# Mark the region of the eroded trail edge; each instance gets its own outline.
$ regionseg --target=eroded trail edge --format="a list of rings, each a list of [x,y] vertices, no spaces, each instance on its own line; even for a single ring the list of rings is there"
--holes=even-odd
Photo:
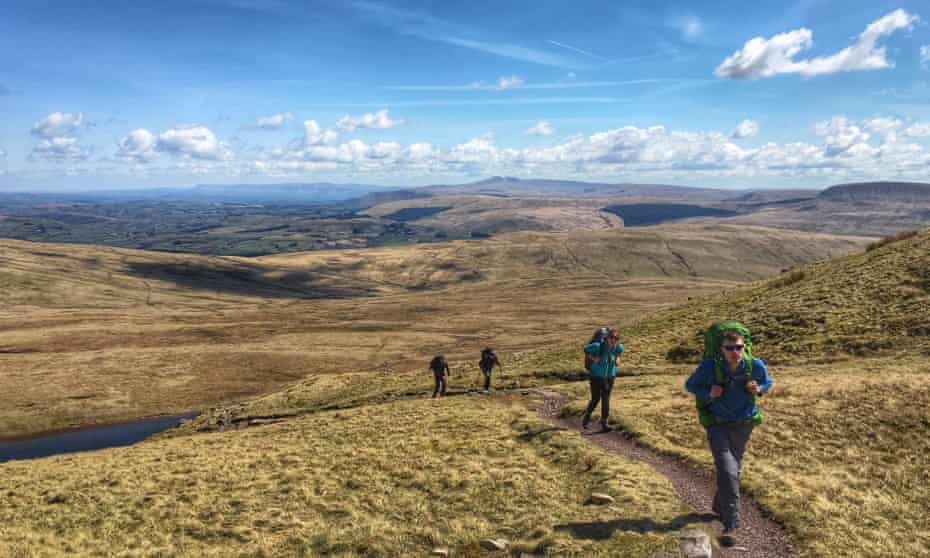
[[[710,510],[716,483],[711,472],[692,462],[662,454],[650,448],[640,445],[620,431],[601,434],[584,434],[585,439],[604,448],[610,452],[646,463],[669,480],[680,497],[698,513],[706,512],[709,520],[714,522],[715,532],[719,533],[719,523],[710,519],[712,517]],[[712,554],[716,558],[795,558],[799,556],[784,528],[766,515],[752,497],[743,493],[740,500],[741,527],[737,533],[737,545],[732,548],[715,547]],[[561,412],[565,397],[555,392],[537,388],[531,391],[544,396],[544,405],[539,411],[552,425],[570,430],[581,431],[581,419],[562,417]]]

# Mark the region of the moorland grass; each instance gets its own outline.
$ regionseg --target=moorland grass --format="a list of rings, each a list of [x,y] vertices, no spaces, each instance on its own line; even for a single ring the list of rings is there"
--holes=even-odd
[[[774,368],[775,389],[759,402],[766,419],[753,433],[744,466],[743,485],[771,515],[787,526],[803,555],[826,557],[866,556],[887,558],[928,555],[930,551],[930,491],[925,457],[930,454],[930,372],[918,358],[896,361],[878,358],[849,363]],[[687,457],[713,470],[713,464],[704,433],[697,420],[693,398],[683,390],[683,375],[651,375],[621,379],[616,388],[612,410],[615,419],[642,442],[666,453]],[[562,387],[572,398],[565,411],[573,415],[583,413],[585,386]]]
[[[454,362],[467,362],[475,373],[478,352],[488,343],[498,349],[508,367],[513,353],[565,344],[567,338],[589,335],[594,306],[624,324],[657,308],[775,272],[782,267],[850,251],[865,240],[752,228],[657,227],[647,230],[557,234],[522,233],[485,240],[388,249],[339,251],[254,259],[210,257],[120,249],[0,240],[0,368],[0,438],[84,425],[118,422],[151,415],[182,413],[271,393],[310,375],[349,373],[395,374],[423,370],[433,354],[444,353]],[[744,252],[732,250],[737,239]]]
[[[754,352],[769,364],[776,388],[760,402],[767,420],[752,437],[744,482],[764,507],[791,530],[805,555],[829,557],[854,556],[894,557],[930,555],[930,494],[925,457],[930,451],[930,369],[926,365],[930,341],[930,229],[863,253],[787,271],[782,277],[657,313],[625,330],[622,369],[644,375],[620,378],[614,397],[619,421],[652,447],[712,466],[709,453],[695,414],[693,398],[683,390],[684,380],[700,359],[702,328],[719,319],[737,319],[747,324],[753,333]],[[585,397],[585,385],[567,388],[574,398],[567,412],[579,413]],[[555,360],[573,359],[571,350],[551,353]]]
[[[649,556],[659,549],[676,545],[672,532],[694,521],[668,482],[645,465],[614,456],[584,442],[577,434],[550,428],[522,403],[506,405],[486,397],[463,397],[440,400],[414,400],[321,413],[278,424],[244,430],[153,440],[138,446],[0,465],[0,555],[22,557],[92,556],[146,557],[255,556],[370,557],[425,556],[435,547],[449,548],[454,556],[491,556],[477,546],[481,537],[508,538],[512,551],[551,556]],[[617,500],[608,507],[592,505],[587,500],[593,491],[609,493]]]

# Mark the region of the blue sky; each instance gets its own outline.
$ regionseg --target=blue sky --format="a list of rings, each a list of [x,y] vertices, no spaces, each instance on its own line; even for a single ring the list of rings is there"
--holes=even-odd
[[[619,182],[670,183],[731,188],[820,187],[852,180],[883,179],[930,180],[930,9],[918,2],[836,1],[676,3],[648,2],[434,2],[238,0],[79,3],[6,0],[0,24],[0,190],[134,188],[205,183],[253,183],[325,181],[412,185],[468,181],[494,175]]]

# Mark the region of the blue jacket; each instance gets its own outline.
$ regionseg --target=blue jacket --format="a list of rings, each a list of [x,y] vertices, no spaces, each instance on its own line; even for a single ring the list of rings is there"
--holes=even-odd
[[[714,416],[723,421],[737,421],[751,418],[757,411],[750,394],[745,391],[744,371],[746,362],[741,361],[739,368],[735,373],[730,373],[725,362],[724,373],[725,383],[723,395],[715,399],[710,399],[710,388],[716,384],[715,371],[715,365],[712,359],[704,358],[685,384],[685,388],[700,400],[707,403],[707,408]],[[762,396],[770,389],[773,383],[765,364],[761,359],[754,358],[751,376],[759,385]]]
[[[596,341],[589,344],[584,347],[584,352],[592,355],[596,357],[601,356],[600,362],[592,362],[591,367],[591,375],[603,378],[608,377],[616,377],[617,373],[615,359],[624,351],[624,344],[617,342],[611,350],[607,341],[603,342],[606,346],[603,355],[601,355],[601,342]]]

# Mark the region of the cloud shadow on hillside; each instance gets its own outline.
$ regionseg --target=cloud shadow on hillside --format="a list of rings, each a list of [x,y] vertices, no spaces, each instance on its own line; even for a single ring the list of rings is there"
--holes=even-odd
[[[225,267],[184,262],[161,263],[157,262],[127,262],[126,267],[128,273],[144,279],[171,282],[184,288],[245,296],[254,296],[270,298],[315,299],[343,299],[370,296],[375,294],[374,288],[365,286],[339,286],[323,282],[328,279],[316,273],[292,270],[275,277],[269,277],[264,274],[273,270],[256,267]]]

